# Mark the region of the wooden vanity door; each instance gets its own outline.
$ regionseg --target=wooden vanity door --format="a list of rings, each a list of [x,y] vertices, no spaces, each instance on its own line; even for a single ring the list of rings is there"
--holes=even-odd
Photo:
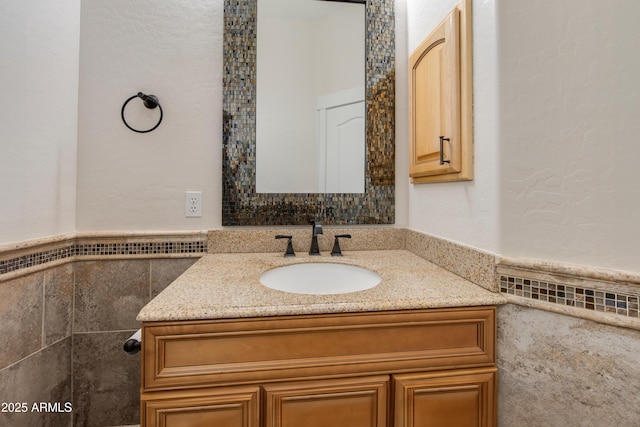
[[[394,375],[395,385],[395,422],[394,427],[419,427],[423,426],[436,427],[492,427],[497,425],[496,412],[497,368],[482,368],[476,369],[437,372],[420,374]]]
[[[264,387],[266,404],[265,409],[265,427],[383,427],[387,426],[387,409],[389,376],[376,376],[375,377],[355,378],[340,380],[329,380],[307,381],[270,385]]]
[[[260,427],[259,412],[259,401],[260,389],[256,386],[249,387],[226,387],[215,389],[204,389],[181,391],[171,391],[156,393],[154,400],[147,401],[143,399],[141,425],[147,427],[208,427],[213,426],[236,427]]]

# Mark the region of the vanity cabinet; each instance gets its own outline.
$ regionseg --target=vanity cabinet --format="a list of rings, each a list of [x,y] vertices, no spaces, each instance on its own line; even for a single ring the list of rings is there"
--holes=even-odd
[[[141,426],[194,426],[203,425],[257,427],[339,426],[352,427],[415,426],[427,425],[492,426],[496,424],[495,307],[472,307],[379,312],[286,316],[257,318],[143,323],[141,414]]]

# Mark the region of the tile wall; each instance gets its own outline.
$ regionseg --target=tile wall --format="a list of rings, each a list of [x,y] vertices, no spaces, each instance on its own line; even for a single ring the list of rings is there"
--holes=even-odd
[[[71,414],[67,412],[46,413],[33,410],[33,404],[43,402],[61,403],[70,402],[72,393],[71,374],[73,275],[73,265],[67,264],[0,283],[0,357],[0,394],[3,405],[14,404],[13,408],[5,406],[0,414],[0,425],[15,426],[65,426],[69,425]],[[16,402],[21,408],[15,407]]]
[[[0,412],[0,425],[23,426],[103,426],[137,424],[139,419],[140,355],[129,356],[122,351],[122,343],[140,327],[134,318],[142,307],[197,260],[206,250],[206,238],[198,236],[116,238],[93,237],[93,244],[76,238],[63,242],[51,242],[26,254],[20,249],[0,252],[0,299],[0,394],[3,402],[27,403],[27,412]],[[34,404],[47,403],[59,406],[44,412],[33,411]],[[71,412],[65,411],[67,402],[72,402]]]
[[[506,427],[515,426],[637,426],[640,422],[640,409],[637,404],[640,393],[640,365],[637,360],[640,349],[640,330],[612,326],[592,321],[514,304],[508,304],[497,308],[497,363],[499,370],[499,398],[498,425]]]

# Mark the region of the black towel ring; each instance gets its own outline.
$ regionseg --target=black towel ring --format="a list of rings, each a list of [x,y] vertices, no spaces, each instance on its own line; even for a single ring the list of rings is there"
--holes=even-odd
[[[139,91],[136,95],[132,96],[125,101],[122,107],[121,112],[121,116],[122,120],[126,127],[135,132],[142,133],[146,133],[150,132],[154,130],[159,126],[162,121],[163,117],[163,111],[157,97],[153,95],[147,95]],[[127,123],[124,114],[125,109],[128,103],[135,98],[141,98],[146,108],[151,109],[158,107],[160,112],[160,116],[159,120],[156,125],[151,128],[147,130],[139,130],[132,127]]]

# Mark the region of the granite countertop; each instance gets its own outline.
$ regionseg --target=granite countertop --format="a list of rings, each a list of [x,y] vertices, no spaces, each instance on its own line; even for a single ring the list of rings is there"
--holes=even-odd
[[[346,251],[343,257],[331,257],[328,253],[312,257],[300,253],[294,258],[284,258],[282,253],[258,253],[206,254],[141,310],[136,319],[141,322],[228,318],[373,311],[492,305],[504,304],[507,300],[501,295],[484,289],[405,250],[382,250],[378,251]],[[259,278],[262,273],[270,269],[290,264],[309,262],[344,263],[368,268],[378,273],[382,278],[381,283],[372,289],[344,294],[314,295],[294,294],[270,289],[260,284]]]

